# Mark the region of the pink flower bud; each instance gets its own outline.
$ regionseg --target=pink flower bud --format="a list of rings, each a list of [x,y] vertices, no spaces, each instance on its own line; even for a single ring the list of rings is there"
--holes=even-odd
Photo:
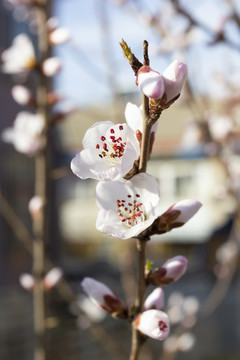
[[[43,199],[39,196],[34,196],[34,197],[30,199],[28,207],[29,209],[29,211],[32,217],[33,218],[37,216],[42,212],[43,204]]]
[[[56,57],[52,57],[45,60],[42,65],[42,70],[45,76],[51,77],[57,74],[61,69],[61,64],[60,60]]]
[[[155,99],[159,99],[163,96],[164,90],[164,85],[163,78],[161,74],[151,69],[150,67],[146,66],[142,66],[139,70],[137,74],[137,76],[136,83],[140,90],[149,98]]]
[[[32,97],[31,92],[29,89],[24,86],[20,85],[15,85],[17,86],[13,86],[12,91],[11,91],[13,99],[19,104],[23,106],[26,105],[28,105],[31,101]]]
[[[104,284],[92,278],[86,277],[84,279],[81,284],[83,289],[88,295],[93,302],[101,308],[114,315],[114,313],[118,315],[115,315],[119,317],[124,317],[125,309],[125,308],[120,299]]]
[[[170,328],[169,324],[169,320],[167,314],[159,310],[151,309],[146,311],[145,311],[139,315],[137,317],[134,323],[135,326],[141,333],[157,340],[162,340],[166,339],[169,334]]]
[[[26,273],[24,273],[20,275],[19,280],[20,284],[24,289],[28,291],[32,291],[34,287],[35,283],[34,277],[30,274]]]
[[[177,280],[185,273],[187,266],[188,261],[185,257],[181,256],[177,256],[170,259],[164,263],[162,267],[158,268],[153,271],[150,272],[147,279],[150,284],[159,285],[164,285],[169,284]]]
[[[43,285],[45,290],[49,290],[54,287],[59,283],[62,278],[63,274],[63,272],[60,268],[56,267],[52,269],[45,275],[45,276],[43,280]]]
[[[188,260],[184,257],[180,255],[178,256],[176,256],[168,260],[163,264],[162,268],[166,270],[166,272],[164,276],[164,278],[168,279],[172,279],[172,281],[175,281],[179,279],[185,272],[187,268]]]
[[[57,45],[62,44],[66,42],[70,39],[70,34],[68,30],[69,29],[63,28],[56,28],[58,29],[54,29],[51,33],[50,31],[49,38],[49,40],[52,45]]]
[[[176,211],[180,211],[180,215],[177,217],[176,222],[181,223],[186,223],[189,219],[193,217],[200,208],[202,205],[202,203],[196,200],[191,199],[187,199],[178,202],[171,207],[167,212]]]
[[[181,93],[182,88],[186,80],[187,76],[187,68],[186,64],[183,63],[176,60],[169,65],[163,73],[162,76],[163,77],[165,93],[167,97],[167,103]]]
[[[149,295],[145,301],[143,306],[144,310],[154,309],[161,310],[163,309],[164,305],[164,294],[163,290],[159,287],[160,288],[157,288]]]

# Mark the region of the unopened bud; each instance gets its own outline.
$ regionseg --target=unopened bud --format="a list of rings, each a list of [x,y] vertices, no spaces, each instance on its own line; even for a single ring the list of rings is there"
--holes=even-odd
[[[137,74],[137,76],[136,83],[139,88],[144,94],[146,96],[149,98],[154,99],[161,99],[164,93],[164,84],[162,75],[160,73],[153,70],[148,66],[142,66],[139,70]]]
[[[147,279],[149,283],[156,285],[164,285],[169,284],[178,280],[185,272],[187,268],[187,266],[188,260],[184,257],[180,255],[172,258],[168,260],[164,263],[162,267],[151,272],[149,274]]]
[[[162,310],[164,306],[164,292],[160,287],[158,288],[157,288],[149,295],[145,301],[143,306],[144,310],[154,309],[158,310]]]
[[[176,221],[180,223],[185,223],[195,215],[202,205],[202,203],[196,200],[190,199],[186,199],[188,200],[183,200],[178,202],[171,207],[168,211],[180,211],[180,215],[177,217]]]
[[[166,96],[168,102],[175,98],[176,96],[180,94],[187,77],[187,65],[177,60],[175,60],[169,65],[163,73],[162,75],[163,79],[165,92]]]
[[[83,280],[81,284],[83,289],[88,295],[93,302],[101,308],[112,314],[113,316],[123,318],[127,316],[125,307],[119,298],[114,294],[110,288],[109,288],[104,284],[92,278],[87,277]]]
[[[134,322],[135,327],[143,334],[148,336],[157,340],[162,340],[166,339],[169,334],[170,328],[169,324],[169,320],[167,314],[159,310],[151,309],[146,311],[145,311],[137,316],[136,320]]]

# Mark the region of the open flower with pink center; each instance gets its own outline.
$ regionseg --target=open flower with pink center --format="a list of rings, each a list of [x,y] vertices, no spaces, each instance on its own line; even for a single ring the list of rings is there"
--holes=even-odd
[[[104,284],[90,277],[85,277],[82,282],[81,285],[83,289],[94,303],[100,307],[113,315],[117,317],[127,317],[127,311],[126,307],[113,291],[108,287]]]
[[[44,128],[44,121],[43,117],[39,114],[31,114],[33,113],[23,111],[18,114],[14,122],[13,127],[7,128],[3,131],[2,136],[3,141],[10,143],[12,143],[16,150],[22,153],[29,155],[34,155],[40,151],[44,146],[44,142],[42,137],[42,133]]]
[[[119,179],[127,174],[132,169],[134,161],[138,159],[140,152],[139,144],[132,129],[126,124],[119,124],[115,125],[111,122],[98,122],[88,129],[82,141],[83,146],[83,150],[77,154],[71,163],[71,168],[74,174],[82,179],[91,178],[99,180],[114,180]]]
[[[169,334],[170,328],[168,316],[165,312],[158,310],[154,309],[150,309],[145,311],[137,316],[136,320],[134,322],[135,327],[143,334],[157,340],[163,340],[167,338]]]
[[[150,175],[145,173],[141,173],[136,175],[126,182],[116,181],[108,182],[102,181],[97,184],[96,193],[97,203],[100,209],[97,220],[96,226],[98,230],[112,236],[123,239],[135,237],[148,228],[159,215],[156,209],[160,199],[159,185],[156,179]]]
[[[20,34],[14,38],[12,45],[2,53],[2,62],[3,60],[2,70],[3,72],[12,74],[17,73],[25,72],[30,70],[35,67],[36,63],[34,48],[31,41],[28,36],[24,34]]]

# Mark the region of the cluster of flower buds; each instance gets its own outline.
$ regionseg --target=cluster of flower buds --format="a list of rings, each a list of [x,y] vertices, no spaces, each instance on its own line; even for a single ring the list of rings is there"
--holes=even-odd
[[[52,269],[43,277],[42,284],[45,291],[48,291],[55,287],[61,280],[63,276],[63,272],[60,268],[56,267]],[[19,280],[20,284],[25,290],[29,291],[33,291],[35,285],[35,281],[34,276],[28,273],[24,273],[20,276]]]
[[[160,288],[156,288],[146,299],[143,306],[143,312],[134,317],[133,322],[134,326],[144,335],[151,337],[158,340],[164,340],[168,336],[170,328],[167,314],[163,311],[164,303],[164,291]],[[95,304],[109,313],[114,317],[119,318],[127,319],[131,320],[132,315],[127,307],[118,297],[115,293],[104,284],[91,278],[84,278],[81,284],[83,289]]]

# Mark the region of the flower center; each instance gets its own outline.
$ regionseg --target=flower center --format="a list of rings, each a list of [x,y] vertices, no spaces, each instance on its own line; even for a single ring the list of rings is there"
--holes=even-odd
[[[126,142],[123,142],[122,138],[123,137],[114,135],[115,134],[115,130],[111,127],[110,132],[111,134],[107,140],[105,136],[101,136],[101,142],[97,144],[96,143],[96,148],[100,151],[98,155],[101,158],[110,165],[113,166],[117,165],[121,162],[121,158],[123,155],[125,151],[126,146]],[[123,130],[123,126],[119,124],[119,130],[121,131]]]
[[[166,323],[162,321],[160,321],[159,320],[158,325],[160,331],[164,331],[167,327]]]
[[[119,216],[120,216],[121,220],[127,227],[131,227],[139,223],[144,221],[146,218],[144,211],[144,207],[142,202],[138,201],[140,200],[140,195],[136,193],[135,197],[129,194],[128,196],[127,194],[128,200],[116,200],[118,209],[117,211]]]

